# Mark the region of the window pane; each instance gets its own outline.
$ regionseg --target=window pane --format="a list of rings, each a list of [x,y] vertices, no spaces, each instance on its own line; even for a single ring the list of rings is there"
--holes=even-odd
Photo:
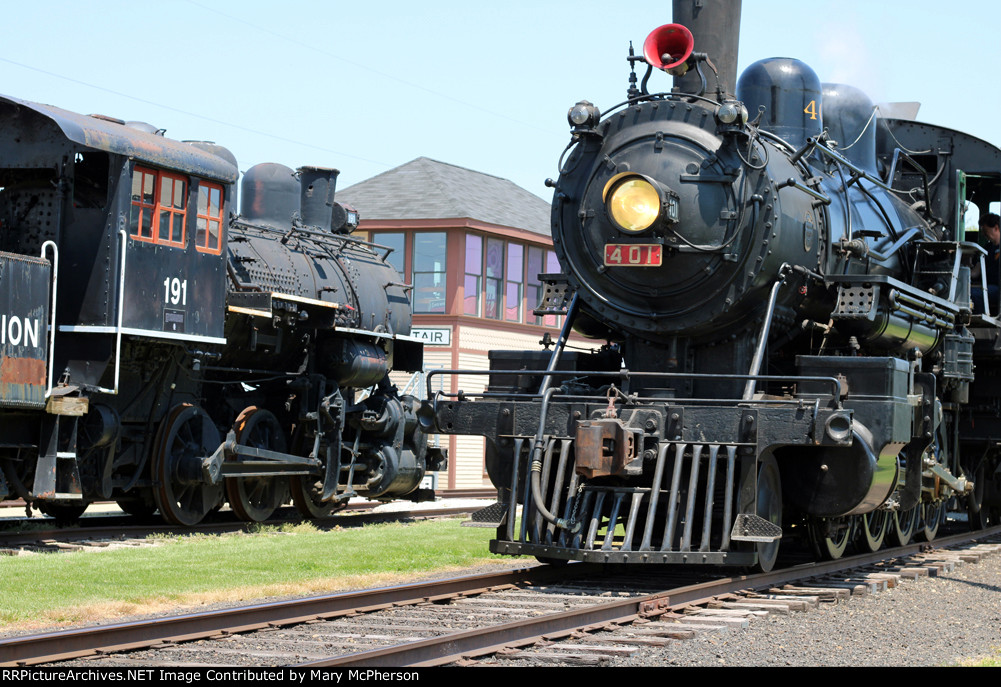
[[[405,245],[405,235],[402,233],[375,233],[372,238],[373,242],[394,250],[388,255],[387,260],[402,276],[404,275]]]
[[[221,221],[209,221],[209,234],[208,247],[214,250],[220,250],[221,234]]]
[[[165,210],[160,210],[158,223],[159,229],[158,241],[163,242],[169,242],[170,238],[170,213]]]
[[[421,273],[414,276],[414,311],[424,313],[445,313],[445,294],[443,273]]]
[[[184,215],[179,213],[174,213],[172,217],[172,224],[173,228],[172,237],[172,242],[182,245],[184,244],[184,229],[183,225]]]
[[[512,282],[507,282],[505,296],[506,300],[505,307],[505,321],[519,322],[521,318],[522,294],[521,290],[522,286],[520,283]]]
[[[199,186],[198,193],[198,198],[197,213],[201,215],[209,215],[209,188],[203,184]]]
[[[487,239],[486,266],[486,276],[499,279],[503,277],[503,241],[495,239]]]
[[[485,296],[484,317],[496,319],[500,319],[501,283],[500,279],[487,278],[485,282],[486,283]]]
[[[513,282],[523,282],[523,252],[524,248],[521,244],[509,243],[507,254],[507,280]]]
[[[534,284],[526,284],[526,320],[533,322],[536,324],[542,324],[542,318],[534,315],[529,316],[532,311],[540,306],[541,286]]]
[[[545,252],[543,249],[536,247],[529,247],[528,252],[526,276],[526,283],[538,283],[538,276],[542,271],[543,260]],[[534,307],[530,301],[529,306]]]
[[[466,274],[477,275],[482,274],[482,264],[483,260],[482,247],[482,238],[477,235],[470,234],[465,237],[466,245],[465,268]]]
[[[463,313],[468,315],[478,316],[480,303],[480,277],[477,275],[466,274],[464,281],[464,292]]]
[[[179,209],[184,209],[186,205],[186,194],[185,189],[186,185],[183,181],[175,180],[173,186],[173,207]]]
[[[446,233],[419,232],[414,234],[414,243],[413,272],[444,272],[446,265]]]

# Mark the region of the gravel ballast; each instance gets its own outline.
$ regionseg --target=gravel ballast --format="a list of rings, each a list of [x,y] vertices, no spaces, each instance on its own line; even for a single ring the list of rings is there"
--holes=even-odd
[[[822,603],[814,610],[783,615],[773,613],[750,622],[748,629],[701,633],[690,639],[673,642],[667,647],[641,647],[629,656],[609,656],[605,665],[622,667],[683,666],[687,667],[876,666],[945,666],[997,655],[1001,648],[1001,554],[995,554],[975,563],[966,563],[938,576],[904,580],[894,588],[833,603]],[[554,665],[552,660],[540,664],[523,653],[524,658],[497,661],[498,665]],[[572,642],[589,646],[610,633],[598,633]],[[632,629],[642,630],[643,624],[620,629],[614,636],[627,640]]]

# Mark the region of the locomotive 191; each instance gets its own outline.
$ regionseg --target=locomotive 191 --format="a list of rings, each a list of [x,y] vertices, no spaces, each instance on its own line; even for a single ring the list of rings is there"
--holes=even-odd
[[[442,467],[444,455],[427,447],[416,420],[417,400],[399,394],[388,378],[389,370],[420,371],[423,347],[410,334],[411,314],[406,285],[385,258],[389,250],[352,236],[359,214],[334,200],[337,169],[262,164],[247,170],[242,181],[242,212],[236,213],[237,162],[225,148],[209,143],[172,141],[150,125],[76,113],[10,97],[0,97],[0,492],[0,497],[21,497],[44,512],[67,519],[80,515],[91,501],[112,499],[134,515],[158,512],[169,522],[191,526],[227,501],[244,520],[262,521],[290,497],[307,517],[325,517],[355,495],[379,499],[433,496],[419,486],[426,470]]]
[[[604,113],[586,100],[568,110],[571,139],[553,182],[552,235],[563,273],[541,276],[548,286],[541,312],[566,314],[564,330],[553,351],[493,352],[485,393],[439,394],[422,408],[421,421],[445,433],[485,435],[487,471],[502,495],[494,553],[534,555],[544,561],[734,565],[772,569],[782,539],[802,538],[824,557],[837,559],[850,545],[875,551],[887,540],[933,539],[947,512],[964,512],[974,528],[1001,515],[999,305],[987,302],[985,249],[965,236],[964,217],[971,203],[984,214],[1001,198],[1001,150],[959,131],[886,116],[856,87],[821,83],[809,66],[790,58],[768,59],[750,65],[733,88],[737,20],[719,18],[727,3],[675,3],[675,18],[687,11],[695,36],[724,35],[713,54],[696,52],[692,31],[680,24],[663,25],[646,37],[642,57],[633,53],[626,101]],[[571,328],[606,343],[588,352],[563,350]],[[669,92],[647,92],[653,69],[675,74],[677,87]]]

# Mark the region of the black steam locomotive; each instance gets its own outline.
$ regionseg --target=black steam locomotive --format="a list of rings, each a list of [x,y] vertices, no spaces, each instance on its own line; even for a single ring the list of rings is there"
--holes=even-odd
[[[568,111],[572,137],[553,186],[552,233],[563,274],[542,275],[548,289],[541,312],[566,314],[565,327],[554,351],[493,352],[485,394],[440,394],[422,409],[421,420],[447,433],[485,435],[488,474],[503,496],[492,551],[563,561],[774,566],[782,538],[807,539],[823,557],[839,558],[849,544],[875,551],[887,540],[932,539],[948,512],[964,511],[975,528],[1001,516],[1001,319],[984,294],[989,270],[983,247],[965,238],[963,218],[970,203],[984,214],[1001,198],[1001,149],[955,130],[882,116],[864,94],[848,85],[821,84],[813,70],[795,59],[762,60],[744,71],[732,97],[717,72],[718,56],[696,53],[691,31],[675,23],[650,33],[641,58],[631,51],[628,99],[608,113],[583,100]],[[649,93],[651,68],[664,69],[683,82],[670,93]],[[571,328],[607,343],[591,351],[563,350]],[[647,66],[646,77],[638,80],[635,65]]]
[[[337,170],[263,164],[244,173],[241,214],[235,214],[237,163],[229,151],[209,143],[171,141],[149,125],[75,113],[9,97],[0,100],[0,498],[20,497],[46,513],[67,519],[80,515],[91,501],[113,499],[134,515],[158,512],[169,522],[192,526],[226,500],[244,520],[262,521],[290,497],[306,517],[325,517],[356,494],[372,498],[429,497],[419,486],[426,470],[442,467],[443,455],[429,451],[417,424],[415,398],[400,395],[388,379],[389,370],[420,371],[423,347],[409,336],[412,316],[406,286],[385,259],[389,250],[351,236],[359,215],[333,199]]]

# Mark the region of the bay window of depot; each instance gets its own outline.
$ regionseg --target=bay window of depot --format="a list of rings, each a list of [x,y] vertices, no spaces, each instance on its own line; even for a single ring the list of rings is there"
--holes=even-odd
[[[554,252],[541,247],[468,233],[465,237],[463,314],[510,322],[521,322],[552,327],[559,326],[555,315],[535,316],[532,312],[540,303],[543,291],[538,275],[545,272],[559,272],[560,268]]]
[[[414,313],[447,313],[447,276],[446,272],[447,256],[447,234],[443,232],[418,232],[413,234],[412,271],[413,298]]]

